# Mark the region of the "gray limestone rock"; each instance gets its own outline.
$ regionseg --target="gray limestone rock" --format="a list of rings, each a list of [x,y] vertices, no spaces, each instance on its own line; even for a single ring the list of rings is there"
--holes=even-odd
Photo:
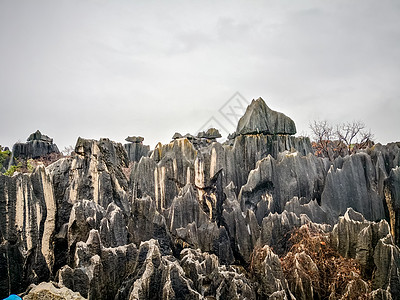
[[[339,215],[343,215],[349,207],[361,213],[369,220],[379,220],[385,218],[385,214],[382,199],[378,193],[376,172],[371,159],[366,153],[358,153],[353,155],[342,158],[340,157],[335,160],[333,165],[329,170],[325,182],[325,186],[321,198],[321,205],[324,210],[332,215],[335,220]]]
[[[399,242],[400,144],[378,145],[332,162],[312,155],[310,139],[294,137],[295,127],[292,119],[269,109],[260,98],[250,105],[229,142],[222,144],[215,141],[220,135],[214,128],[197,136],[176,134],[172,142],[166,145],[158,144],[151,153],[140,137],[132,137],[125,146],[106,139],[94,140],[78,139],[74,154],[59,160],[45,168],[40,166],[31,174],[17,174],[12,177],[0,176],[0,297],[23,291],[29,284],[56,279],[60,287],[64,286],[90,299],[274,299],[311,298],[315,295],[312,272],[314,261],[305,253],[297,253],[291,270],[284,276],[278,255],[286,255],[292,244],[289,238],[292,231],[304,224],[327,233],[336,222],[330,239],[341,255],[358,260],[362,277],[357,276],[340,291],[344,298],[368,292],[371,299],[399,299],[399,249],[392,240]],[[52,144],[51,139],[38,132],[30,137],[27,144]],[[373,291],[366,290],[366,282],[371,282]]]
[[[144,145],[141,143],[130,143],[128,144],[124,144],[124,147],[128,155],[129,160],[133,162],[139,162],[142,157],[146,157],[149,155],[150,151],[150,146],[146,145]]]
[[[392,235],[394,236],[396,244],[400,246],[400,167],[397,166],[391,170],[389,175],[387,179],[385,180],[384,185],[384,192],[385,202],[388,212]]]
[[[141,243],[153,239],[157,240],[161,251],[163,255],[167,255],[171,254],[172,244],[172,238],[170,233],[167,228],[165,217],[156,210],[155,202],[148,196],[141,198],[132,199],[131,214],[128,223],[129,240],[134,243],[139,247]]]
[[[281,255],[287,251],[288,245],[288,241],[291,232],[294,228],[298,228],[303,225],[311,223],[310,219],[306,215],[302,215],[298,217],[292,212],[283,211],[282,214],[275,213],[273,214],[271,213],[266,217],[262,220],[260,236],[258,243],[259,246],[267,245],[272,246],[275,252],[279,255]]]
[[[26,289],[29,284],[33,283],[38,284],[42,281],[48,281],[51,274],[55,259],[52,241],[55,227],[56,211],[56,204],[54,196],[51,175],[43,166],[39,166],[32,174],[17,174],[12,177],[5,176],[0,174],[0,238],[1,242],[0,249],[0,298],[5,298],[10,292],[19,293]]]
[[[308,216],[312,222],[322,224],[334,224],[335,220],[323,210],[316,200],[310,200],[303,197],[301,198],[295,197],[291,200],[285,203],[284,210],[295,213],[299,217],[303,214]]]
[[[206,298],[209,297],[212,299],[231,299],[238,300],[242,299],[255,300],[256,296],[255,292],[250,281],[243,273],[239,273],[235,267],[229,266],[221,266],[218,270],[213,277],[209,288],[209,292],[205,294]]]
[[[128,181],[123,172],[123,168],[128,167],[128,158],[126,152],[121,144],[115,143],[107,139],[100,139],[100,141],[90,140],[79,138],[75,150],[76,154],[71,157],[61,159],[49,166],[48,169],[52,176],[55,196],[57,202],[58,214],[58,219],[57,230],[64,224],[68,222],[69,216],[72,206],[76,201],[84,199],[90,200],[106,209],[111,202],[115,202],[125,213],[129,212],[128,197]]]
[[[288,289],[288,285],[283,273],[280,259],[272,250],[269,246],[266,245],[261,248],[255,249],[252,256],[252,273],[255,277],[257,293],[257,295],[263,299],[273,299],[289,299],[290,292]]]
[[[81,296],[78,292],[74,292],[66,287],[61,287],[56,284],[58,283],[50,282],[43,282],[38,285],[32,284],[29,288],[26,294],[22,299],[33,300],[39,300],[37,299],[46,300],[85,300],[85,298]]]
[[[275,160],[271,155],[257,162],[256,168],[250,172],[247,182],[240,190],[239,199],[241,203],[242,210],[252,209],[255,213],[259,222],[267,215],[271,212],[282,212],[287,202],[291,200],[294,196],[299,197],[303,197],[311,201],[315,199],[319,202],[323,190],[326,173],[328,165],[325,159],[318,158],[311,154],[304,156],[300,156],[298,152],[291,153],[287,152],[283,152]]]
[[[27,140],[28,142],[36,140],[37,141],[42,141],[50,143],[54,142],[52,141],[54,140],[46,135],[43,135],[38,129],[36,132],[31,134],[28,138]]]
[[[394,245],[393,239],[391,235],[387,235],[386,237],[380,239],[377,244],[374,250],[374,254],[373,258],[376,269],[373,275],[372,285],[374,289],[380,288],[389,291],[393,299],[400,299],[400,249]]]
[[[400,296],[400,249],[394,245],[393,239],[389,232],[389,226],[387,222],[383,220],[377,223],[368,221],[360,214],[349,208],[343,217],[339,217],[339,222],[335,225],[331,235],[332,245],[336,247],[341,255],[345,257],[355,258],[360,263],[364,277],[372,280],[372,286],[374,290],[379,289],[388,290],[393,298],[396,299]]]
[[[295,124],[293,120],[281,113],[272,110],[267,106],[262,98],[258,98],[257,100],[253,100],[251,104],[248,107],[244,115],[240,119],[236,131],[236,135],[256,134],[260,133],[273,135],[278,134],[285,134],[294,135],[296,132],[296,128]]]
[[[180,263],[187,277],[191,279],[197,291],[203,296],[207,293],[209,293],[209,287],[215,272],[218,272],[219,265],[219,261],[216,255],[205,252],[201,252],[200,249],[185,248],[181,251],[180,256]]]
[[[218,129],[214,128],[210,128],[205,132],[199,132],[197,136],[199,138],[203,138],[207,139],[214,140],[218,138],[222,137]]]
[[[296,299],[306,300],[309,299],[313,299],[317,296],[317,291],[315,291],[315,285],[318,285],[319,275],[319,271],[317,266],[310,256],[303,252],[293,254],[289,252],[289,255],[293,255],[294,264],[293,271],[289,273],[287,278],[289,287]]]
[[[121,286],[115,298],[116,300],[128,299],[201,299],[201,295],[193,288],[193,282],[186,276],[184,271],[175,258],[170,256],[162,256],[159,246],[157,241],[152,239],[141,244],[139,248],[136,260],[130,274]]]
[[[86,298],[91,299],[107,299],[114,298],[124,279],[129,273],[134,266],[134,263],[137,256],[137,247],[133,244],[127,244],[123,246],[108,248],[104,247],[101,241],[99,231],[92,229],[89,234],[86,242],[81,241],[77,243],[72,268],[68,265],[61,268],[58,274],[58,281],[61,286],[65,286],[79,293]]]
[[[125,139],[127,142],[134,143],[142,143],[144,140],[144,138],[140,136],[129,136]]]
[[[53,139],[47,136],[42,134],[38,129],[36,132],[31,134],[28,138],[26,143],[17,143],[13,145],[12,153],[12,157],[10,161],[10,165],[15,164],[19,160],[25,160],[33,158],[33,159],[37,158],[44,157],[53,153],[58,154],[60,153],[56,144],[53,143]]]
[[[252,210],[249,210],[245,213],[241,210],[240,205],[233,190],[233,182],[225,190],[226,198],[223,204],[223,213],[222,211],[223,222],[232,240],[233,240],[232,247],[239,258],[247,263],[250,263],[253,250],[259,237],[260,229],[255,216]]]
[[[180,133],[176,132],[173,136],[172,138],[173,140],[178,139],[184,138],[183,137]]]

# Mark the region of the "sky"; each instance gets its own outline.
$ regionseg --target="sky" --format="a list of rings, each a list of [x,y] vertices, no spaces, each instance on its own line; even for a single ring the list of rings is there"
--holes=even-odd
[[[400,0],[294,1],[162,1],[42,0],[30,1],[0,0],[0,141],[0,145],[11,147],[17,141],[24,142],[30,134],[38,129],[53,138],[60,149],[75,144],[78,137],[97,139],[104,137],[123,143],[127,136],[144,136],[144,143],[154,148],[157,142],[168,143],[175,132],[194,134],[210,125],[222,127],[223,135],[234,131],[238,113],[229,114],[229,108],[243,110],[248,102],[261,96],[270,108],[284,113],[295,121],[299,134],[309,134],[309,124],[314,120],[326,120],[332,124],[361,120],[372,132],[377,142],[386,143],[400,140]]]

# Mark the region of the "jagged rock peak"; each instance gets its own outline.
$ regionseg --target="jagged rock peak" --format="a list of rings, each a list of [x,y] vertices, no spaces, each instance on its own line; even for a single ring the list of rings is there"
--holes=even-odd
[[[36,132],[31,134],[28,138],[27,140],[28,142],[36,140],[38,141],[42,141],[46,142],[53,143],[53,139],[47,136],[48,135],[43,135],[38,129]]]
[[[205,132],[203,131],[198,133],[197,137],[200,138],[210,139],[214,139],[222,137],[218,129],[214,128],[210,128]]]
[[[144,138],[140,136],[129,136],[124,140],[131,143],[142,143],[144,140]]]
[[[16,143],[13,145],[12,154],[13,156],[11,160],[10,165],[15,164],[16,160],[22,159],[25,160],[32,158],[34,159],[45,156],[52,153],[60,153],[57,145],[53,143],[53,139],[47,136],[42,134],[38,129],[37,131],[31,134],[28,138],[26,143]]]
[[[273,110],[269,108],[261,97],[256,100],[253,100],[251,104],[247,108],[245,113],[240,119],[236,131],[236,135],[240,135],[259,134],[259,133],[272,135],[279,134],[294,135],[296,132],[296,128],[295,124],[293,120],[282,113]]]

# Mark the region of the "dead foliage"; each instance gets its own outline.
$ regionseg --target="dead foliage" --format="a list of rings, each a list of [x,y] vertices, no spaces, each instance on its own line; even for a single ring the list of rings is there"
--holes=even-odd
[[[47,166],[57,161],[63,157],[64,157],[62,153],[51,153],[34,160],[37,162],[40,162]]]
[[[303,284],[308,282],[313,292],[312,298],[323,299],[340,299],[346,292],[349,282],[357,282],[361,280],[361,273],[359,264],[353,259],[343,258],[330,244],[329,239],[327,234],[315,227],[308,225],[305,225],[293,231],[290,240],[293,244],[290,250],[281,260],[283,272],[291,287],[296,286],[296,277],[301,276]],[[368,299],[364,290],[357,294],[354,290],[351,299]],[[368,282],[368,290],[370,290],[370,283]],[[297,291],[292,291],[295,295]]]

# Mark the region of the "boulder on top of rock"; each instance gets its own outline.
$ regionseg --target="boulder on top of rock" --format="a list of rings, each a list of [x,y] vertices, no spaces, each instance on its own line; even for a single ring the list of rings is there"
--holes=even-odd
[[[218,129],[214,128],[209,128],[206,132],[202,131],[198,133],[197,137],[200,138],[210,139],[214,139],[222,137]]]
[[[251,104],[247,108],[246,113],[240,118],[235,135],[261,134],[259,133],[272,135],[279,134],[294,135],[296,132],[296,128],[295,124],[293,120],[282,113],[274,111],[268,107],[262,98],[258,98],[257,100],[253,100]]]
[[[127,142],[134,143],[142,143],[144,140],[144,138],[140,136],[129,136],[125,139]]]

